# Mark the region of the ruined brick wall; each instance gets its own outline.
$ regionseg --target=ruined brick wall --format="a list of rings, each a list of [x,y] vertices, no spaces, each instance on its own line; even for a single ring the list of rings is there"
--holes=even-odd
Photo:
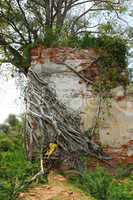
[[[87,103],[85,103],[87,99],[91,94],[89,90],[85,80],[87,80],[94,81],[94,80],[98,75],[97,71],[97,67],[93,64],[94,60],[98,57],[97,52],[93,49],[81,50],[77,50],[70,48],[49,48],[45,49],[44,47],[40,47],[31,50],[31,61],[32,67],[36,71],[40,73],[44,76],[48,78],[50,86],[55,88],[56,89],[56,93],[60,101],[61,101],[69,108],[76,112],[77,111],[81,111],[81,108]],[[71,69],[66,66],[69,66],[73,69]],[[82,76],[84,77],[82,80]]]
[[[36,71],[40,73],[43,79],[47,79],[50,86],[54,88],[57,96],[60,101],[65,104],[70,111],[76,113],[80,115],[82,120],[80,125],[83,131],[91,128],[94,120],[97,107],[97,98],[90,91],[90,87],[87,83],[87,79],[93,82],[97,78],[98,74],[97,66],[94,64],[94,60],[98,58],[98,51],[95,49],[81,49],[81,50],[69,48],[44,48],[42,45],[37,48],[33,48],[31,51],[31,68]],[[104,145],[110,146],[116,150],[124,151],[126,156],[133,157],[133,149],[132,145],[133,137],[133,99],[129,97],[130,98],[125,98],[121,88],[118,88],[116,91],[112,100],[111,116],[107,115],[106,116],[104,121],[101,125],[100,132],[100,142]],[[81,77],[83,76],[86,80],[85,80]]]

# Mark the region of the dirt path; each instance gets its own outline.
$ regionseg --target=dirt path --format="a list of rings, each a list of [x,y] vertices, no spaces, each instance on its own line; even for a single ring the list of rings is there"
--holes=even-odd
[[[28,191],[19,195],[19,200],[95,200],[91,197],[89,197],[84,194],[78,189],[74,187],[67,183],[66,179],[62,176],[60,175],[56,175],[56,174],[52,172],[49,176],[49,184],[44,186],[41,186],[34,188],[29,189]]]

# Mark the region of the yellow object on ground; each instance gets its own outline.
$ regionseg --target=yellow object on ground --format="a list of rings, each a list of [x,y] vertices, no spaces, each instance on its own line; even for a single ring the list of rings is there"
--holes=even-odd
[[[50,143],[49,146],[49,148],[47,152],[46,151],[46,156],[49,158],[56,150],[58,146],[58,145],[54,143]]]

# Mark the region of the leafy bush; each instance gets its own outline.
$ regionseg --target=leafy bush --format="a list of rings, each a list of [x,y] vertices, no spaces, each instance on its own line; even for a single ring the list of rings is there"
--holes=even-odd
[[[17,193],[23,190],[27,185],[27,180],[31,180],[30,179],[38,170],[38,164],[36,163],[32,163],[26,160],[25,153],[22,143],[22,139],[20,135],[19,136],[17,132],[11,134],[5,135],[7,134],[0,135],[0,200],[12,200],[16,199],[17,195]]]
[[[111,183],[109,189],[108,187],[107,200],[132,200],[133,198],[133,181],[132,181],[129,179],[122,179],[124,180],[119,180],[112,182],[112,185]]]
[[[86,171],[82,176],[78,177],[74,177],[74,176],[70,178],[71,183],[72,183],[81,189],[86,193],[90,194],[98,200],[132,200],[133,198],[133,179],[129,177],[128,179],[117,179],[114,177],[110,175],[102,168],[97,168],[96,171],[92,172],[90,172]]]
[[[6,124],[0,124],[0,134],[4,133],[8,133],[9,131],[9,126]]]
[[[90,194],[97,199],[102,200],[107,200],[106,197],[111,180],[112,182],[112,177],[105,173],[103,169],[101,168],[96,168],[98,169],[94,172],[85,172],[82,176],[78,178],[74,177],[71,178],[72,183],[76,184],[76,186],[79,186],[85,193],[89,193]]]
[[[0,151],[9,151],[13,150],[14,146],[13,142],[6,136],[5,135],[1,135],[0,138]]]
[[[15,115],[14,114],[10,114],[7,119],[6,121],[7,121],[11,128],[12,127],[16,127],[19,122],[19,121]]]

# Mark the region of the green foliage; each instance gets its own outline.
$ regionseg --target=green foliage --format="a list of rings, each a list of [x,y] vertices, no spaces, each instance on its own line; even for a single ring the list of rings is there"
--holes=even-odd
[[[82,176],[78,177],[74,177],[74,176],[70,178],[71,183],[83,190],[86,193],[90,194],[98,200],[132,200],[133,194],[133,178],[131,177],[130,177],[127,179],[117,179],[114,177],[110,175],[102,168],[97,167],[96,171],[90,172],[86,171]]]
[[[106,35],[103,35],[97,38],[93,37],[92,37],[88,34],[86,34],[82,39],[80,43],[81,47],[84,48],[93,48],[97,49],[100,58],[97,64],[99,68],[99,72],[100,76],[96,79],[93,85],[94,91],[97,92],[101,92],[106,93],[110,91],[113,88],[118,87],[116,86],[121,85],[125,88],[128,83],[128,75],[126,70],[127,66],[127,61],[128,49],[126,43],[126,41],[119,37],[110,37]]]
[[[118,13],[125,12],[125,1],[121,2],[118,4],[113,1],[106,1],[103,3],[102,1],[97,4],[96,5],[94,0],[92,0],[87,3],[86,1],[86,6],[90,7],[86,13],[81,8],[80,12],[75,12],[71,15],[67,14],[74,9],[79,9],[79,4],[77,3],[73,4],[73,1],[65,0],[59,1],[58,5],[54,5],[54,0],[52,1],[43,2],[29,0],[22,2],[24,1],[7,0],[5,1],[1,0],[0,3],[1,24],[0,25],[0,42],[2,53],[1,62],[5,62],[4,61],[9,62],[16,66],[19,70],[25,72],[26,75],[28,70],[27,70],[30,66],[30,59],[29,52],[30,46],[36,42],[36,40],[41,40],[46,47],[51,46],[59,46],[60,44],[79,47],[79,42],[77,43],[76,37],[71,38],[70,34],[82,36],[83,31],[87,31],[92,32],[97,29],[90,27],[91,23],[91,19],[97,17],[97,13],[101,16],[106,18],[107,24],[99,25],[103,33],[110,33],[115,25],[111,22],[112,17],[112,13],[116,8]],[[94,4],[96,12],[92,12],[92,10],[90,2]],[[87,14],[89,18],[85,20],[84,16]],[[107,15],[103,16],[103,11],[104,9]],[[24,55],[28,54],[29,55],[23,58],[23,53]],[[79,3],[84,5],[84,1]],[[119,16],[118,19],[120,21]],[[3,61],[3,57],[5,58]]]
[[[14,114],[10,114],[7,119],[8,120],[6,120],[10,127],[16,127],[19,123],[19,121]]]
[[[111,37],[106,35],[102,35],[98,37],[93,36],[88,33],[86,34],[82,37],[76,37],[64,33],[64,37],[60,37],[60,36],[57,30],[53,31],[49,30],[47,30],[47,34],[45,34],[45,37],[41,40],[36,40],[34,43],[24,46],[23,55],[24,59],[24,63],[28,66],[30,65],[30,51],[31,49],[36,47],[40,44],[47,48],[50,47],[69,47],[76,48],[74,47],[86,49],[87,48],[95,48],[100,58],[97,63],[98,68],[99,72],[99,76],[95,81],[93,85],[93,88],[96,93],[99,92],[103,92],[103,94],[106,90],[108,92],[113,88],[117,87],[118,85],[122,85],[123,87],[127,86],[129,82],[128,79],[128,75],[126,70],[127,68],[127,60],[128,50],[126,42],[124,39],[116,37],[117,36]]]
[[[22,189],[26,189],[22,186],[26,184],[26,180],[27,180],[34,174],[37,169],[35,164],[31,164],[30,162],[26,161],[26,159],[22,150],[13,150],[15,151],[10,152],[12,151],[5,152],[1,154],[0,163],[1,166],[0,171],[1,184],[0,185],[0,200],[12,200],[16,198],[17,193],[21,191]]]
[[[106,68],[107,67],[114,65],[117,65],[118,67],[125,68],[127,67],[127,57],[128,49],[126,43],[127,42],[120,37],[115,37],[117,36],[112,37],[105,35],[99,36],[101,37],[95,38],[96,37],[89,35],[91,34],[85,34],[85,36],[81,39],[80,44],[81,48],[96,48],[104,50],[105,51],[101,53],[103,53],[107,56],[103,59],[102,57],[103,64]]]
[[[87,48],[98,48],[99,47],[97,42],[97,38],[89,34],[86,34],[81,38],[80,43],[80,47],[84,49]]]
[[[20,133],[20,129],[16,123],[16,129],[15,126],[12,130],[10,127],[10,132],[7,133],[9,134],[1,134],[0,137],[0,200],[12,200],[16,199],[17,195],[18,192],[22,191],[28,186],[30,178],[38,172],[38,164],[35,162],[32,163],[28,161],[27,160],[25,156],[25,151],[23,143],[23,139]],[[11,123],[14,127],[14,122],[13,124]]]
[[[6,137],[3,133],[1,136],[0,134],[0,151],[3,152],[12,151],[14,147],[14,144],[10,138],[9,139],[7,135]]]
[[[98,169],[94,172],[86,172],[82,175],[83,176],[78,178],[72,177],[71,179],[72,183],[76,184],[76,186],[80,187],[84,192],[90,194],[97,199],[102,200],[106,199],[107,189],[108,188],[110,183],[112,179],[112,177],[106,174],[104,170],[100,168],[96,168]]]
[[[64,35],[64,37],[62,38],[60,38],[59,43],[59,48],[60,46],[63,47],[69,47],[76,48],[74,47],[81,48],[80,45],[81,39],[80,38],[75,36],[75,37],[71,35],[66,35],[68,34]]]
[[[126,41],[125,41],[119,37],[120,38],[116,37],[111,38],[109,37],[105,36],[102,38],[101,39],[100,43],[102,44],[104,49],[106,50],[108,55],[106,56],[109,56],[112,62],[112,65],[118,65],[118,67],[122,68],[126,68],[127,66],[127,56],[128,52],[126,44]]]
[[[26,59],[27,55],[29,58],[29,51],[30,49],[35,47],[40,43],[46,47],[69,47],[87,48],[95,48],[104,50],[104,54],[106,55],[106,62],[105,64],[105,60],[103,61],[106,66],[106,64],[110,65],[116,65],[122,68],[126,68],[127,66],[127,55],[128,51],[126,43],[126,41],[119,37],[119,38],[115,36],[113,37],[109,37],[111,36],[104,35],[97,37],[97,38],[89,34],[85,34],[82,38],[78,37],[75,37],[71,35],[67,35],[61,38],[58,36],[58,32],[57,31],[53,32],[50,29],[45,36],[41,41],[37,41],[31,44],[24,46],[24,52],[23,54]],[[107,59],[108,57],[108,61]]]
[[[0,124],[0,133],[8,133],[9,131],[9,126],[6,124]]]
[[[101,24],[99,27],[99,31],[102,33],[110,33],[113,29],[113,25],[109,22],[105,23],[107,24]]]
[[[129,176],[133,171],[133,164],[128,164],[130,165],[124,165],[126,166],[120,165],[117,169],[117,173],[116,177],[119,179],[125,178]]]
[[[126,70],[127,66],[127,58],[128,50],[127,46],[126,41],[119,37],[119,38],[115,36],[111,37],[106,35],[102,35],[96,38],[88,33],[86,34],[82,37],[76,37],[64,33],[64,37],[60,37],[60,36],[57,30],[53,31],[49,30],[47,30],[47,34],[45,34],[45,37],[41,40],[36,40],[34,43],[24,46],[23,55],[24,59],[24,63],[28,66],[30,65],[30,51],[31,49],[36,47],[40,44],[47,48],[50,47],[69,47],[76,48],[74,47],[86,49],[87,48],[95,48],[100,57],[100,58],[97,64],[99,72],[99,77],[94,81],[93,86],[94,92],[98,93],[101,92],[106,93],[105,96],[109,93],[111,89],[117,87],[118,85],[122,85],[125,88],[128,84],[129,83],[128,79],[128,75]]]
[[[30,65],[31,60],[30,59],[30,52],[32,48],[36,48],[39,44],[43,44],[45,43],[41,40],[38,39],[32,43],[24,45],[23,48],[23,63],[26,69],[27,68],[28,69]]]
[[[58,34],[58,30],[57,29],[55,30],[47,29],[45,35],[43,39],[43,42],[44,46],[48,48],[49,47],[58,47],[59,43],[59,39],[60,35]]]
[[[109,186],[108,190],[107,197],[108,200],[132,200],[133,198],[133,180],[127,179],[128,180],[124,179],[126,180],[121,181],[123,180],[118,181],[114,182],[116,181],[112,182],[113,183]]]

